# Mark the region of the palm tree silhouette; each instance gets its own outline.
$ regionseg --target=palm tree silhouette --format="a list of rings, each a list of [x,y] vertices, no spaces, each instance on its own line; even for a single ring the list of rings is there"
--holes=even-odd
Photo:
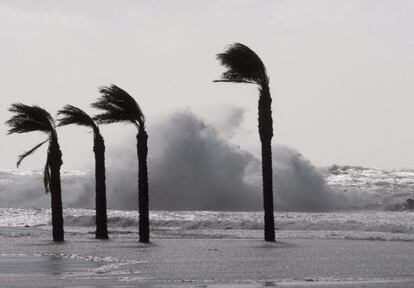
[[[92,106],[96,108],[105,111],[93,118],[100,124],[107,124],[119,122],[127,123],[131,123],[135,125],[138,131],[137,136],[138,174],[139,230],[139,241],[142,243],[149,243],[150,238],[149,217],[149,205],[148,182],[147,157],[148,151],[148,136],[145,127],[145,118],[140,107],[131,95],[115,85],[110,85],[112,86],[99,88],[101,96]]]
[[[234,43],[228,47],[224,53],[217,54],[217,58],[220,62],[227,70],[222,75],[222,79],[213,82],[230,82],[256,84],[259,90],[259,101],[258,108],[259,112],[258,123],[259,133],[261,142],[262,158],[263,194],[264,206],[264,233],[265,241],[275,241],[275,236],[273,207],[272,151],[271,142],[273,135],[273,130],[271,104],[272,100],[270,95],[269,84],[269,79],[267,75],[265,66],[256,53],[246,46],[240,43]]]
[[[96,239],[108,239],[107,222],[106,188],[105,163],[105,147],[104,140],[100,132],[98,127],[92,118],[82,110],[72,105],[67,105],[57,113],[62,117],[58,120],[58,126],[64,126],[72,124],[89,127],[93,130],[94,136],[94,144],[93,149],[95,156],[95,164],[96,196],[95,200],[96,214],[96,233],[95,235]]]
[[[44,169],[44,187],[47,194],[50,190],[51,198],[52,222],[52,228],[53,240],[59,242],[64,241],[63,216],[62,211],[61,189],[60,172],[60,168],[62,164],[62,155],[58,141],[54,120],[48,112],[38,106],[30,106],[19,103],[11,104],[9,111],[14,114],[6,123],[10,128],[7,134],[20,133],[24,133],[38,131],[45,133],[49,138],[18,157],[17,168],[23,160],[25,158],[34,152],[40,147],[48,141],[49,144],[46,163]]]

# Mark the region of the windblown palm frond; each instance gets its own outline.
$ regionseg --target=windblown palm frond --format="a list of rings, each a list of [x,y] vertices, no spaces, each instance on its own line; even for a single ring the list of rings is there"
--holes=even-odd
[[[10,127],[8,134],[17,133],[23,133],[37,131],[46,133],[49,137],[48,139],[40,143],[28,151],[18,156],[17,166],[19,166],[25,158],[33,153],[44,144],[51,141],[56,138],[56,133],[54,121],[51,115],[45,110],[36,105],[30,106],[21,103],[11,104],[9,111],[15,114],[5,123]],[[44,177],[45,191],[49,192],[50,172],[50,164],[48,158],[45,165]],[[50,150],[50,143],[49,148]],[[48,157],[49,159],[49,152]]]
[[[48,157],[45,164],[43,176],[44,187],[45,189],[45,193],[48,193],[50,190],[51,172],[51,169],[49,159],[49,157]]]
[[[240,43],[234,43],[228,47],[224,53],[217,54],[217,59],[222,63],[220,64],[228,69],[222,75],[222,80],[216,80],[213,82],[237,82],[242,83],[263,84],[267,83],[268,79],[266,73],[266,69],[262,61],[256,53],[246,46]]]
[[[105,111],[103,113],[96,115],[93,119],[99,123],[106,124],[118,122],[131,122],[141,127],[145,127],[145,118],[140,107],[132,96],[130,96],[127,92],[115,85],[110,85],[109,87],[105,86],[98,89],[102,96],[93,104],[92,103],[92,107]]]
[[[65,105],[64,108],[58,111],[58,115],[62,116],[58,120],[58,126],[64,126],[68,125],[73,124],[95,128],[96,128],[96,125],[93,120],[87,113],[80,109],[74,106],[70,105]]]
[[[47,133],[50,135],[55,130],[53,118],[51,116],[47,111],[42,108],[38,106],[30,106],[20,103],[12,104],[12,105],[9,109],[10,112],[15,113],[6,123],[10,128],[7,134],[18,133],[23,133],[35,131],[39,131]]]
[[[29,150],[18,156],[18,160],[16,164],[17,168],[25,158],[33,153],[44,144],[50,140],[48,139],[40,143],[34,147],[30,150]]]

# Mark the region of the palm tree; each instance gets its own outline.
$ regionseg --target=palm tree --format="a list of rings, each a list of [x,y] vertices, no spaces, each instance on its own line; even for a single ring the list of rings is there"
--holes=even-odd
[[[89,127],[93,130],[94,136],[94,144],[93,149],[95,156],[95,164],[96,196],[95,200],[96,212],[96,239],[108,239],[107,222],[106,188],[105,181],[106,181],[105,172],[105,146],[103,138],[101,135],[98,127],[92,118],[82,110],[72,105],[66,105],[63,109],[58,111],[58,115],[62,117],[57,121],[59,122],[58,126],[64,126],[72,124]]]
[[[273,135],[271,103],[272,101],[269,88],[269,79],[267,75],[265,66],[257,54],[245,45],[238,43],[234,43],[228,47],[224,53],[217,54],[217,58],[227,70],[222,75],[222,79],[214,81],[217,82],[227,82],[257,84],[259,91],[259,101],[258,108],[259,112],[258,123],[259,133],[261,142],[262,158],[263,194],[264,206],[264,231],[265,241],[275,241],[275,236],[273,208],[272,157],[272,151],[271,142]]]
[[[101,96],[92,106],[96,108],[105,111],[93,118],[100,124],[107,124],[119,122],[134,124],[138,131],[137,136],[138,174],[139,228],[139,241],[142,243],[149,243],[150,238],[149,217],[149,205],[148,182],[147,157],[148,151],[148,136],[145,127],[145,118],[140,107],[131,95],[115,85],[110,85],[112,86],[99,88]]]
[[[48,112],[38,106],[30,106],[19,103],[10,105],[9,111],[15,114],[5,123],[10,127],[8,134],[19,133],[24,133],[38,131],[45,133],[48,137],[47,139],[28,151],[18,157],[17,168],[23,160],[25,158],[34,152],[40,147],[47,142],[49,143],[47,158],[44,170],[44,187],[47,194],[50,190],[51,198],[52,222],[52,228],[53,240],[59,242],[64,241],[63,216],[62,211],[61,189],[60,172],[60,168],[62,164],[62,155],[58,141],[54,120]]]

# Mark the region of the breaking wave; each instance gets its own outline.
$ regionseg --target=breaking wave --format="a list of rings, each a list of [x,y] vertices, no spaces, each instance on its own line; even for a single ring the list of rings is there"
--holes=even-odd
[[[414,241],[414,213],[406,211],[407,212],[365,212],[319,213],[281,212],[275,213],[275,223],[279,238],[318,238],[341,239]],[[150,213],[151,231],[157,237],[192,237],[196,235],[203,237],[247,237],[260,238],[263,230],[263,212],[227,212],[205,211],[154,211]],[[30,228],[26,230],[17,230],[12,227],[32,227],[50,230],[50,209],[24,209],[0,208],[0,224],[1,230],[0,237],[15,235],[14,237],[33,235],[37,231]],[[64,209],[64,218],[65,228],[68,233],[83,234],[93,234],[95,230],[95,211],[91,209],[73,209]],[[138,213],[134,211],[108,210],[108,227],[110,234],[114,237],[120,237],[138,232]]]
[[[276,229],[281,230],[318,230],[341,231],[371,231],[397,233],[414,233],[414,212],[347,212],[317,213],[283,212],[275,213]],[[228,212],[206,211],[150,211],[151,226],[155,229],[176,229],[191,230],[206,229],[229,230],[263,230],[263,212]],[[24,209],[0,208],[0,226],[14,227],[23,226],[42,226],[50,224],[50,209]],[[108,210],[108,227],[112,230],[123,229],[138,230],[138,213],[134,211]],[[73,209],[64,209],[64,216],[65,226],[72,227],[89,227],[93,229],[95,225],[95,211],[91,209]]]
[[[407,209],[405,203],[407,199],[414,199],[414,169],[388,169],[369,168],[357,166],[342,166],[334,165],[323,170],[326,182],[333,192],[343,198],[347,208],[363,210],[377,209],[395,211]]]
[[[261,167],[259,159],[251,153],[242,149],[221,136],[217,129],[188,111],[173,114],[149,128],[150,139],[149,162],[150,192],[150,210],[176,210],[251,211],[261,211],[262,205]],[[325,169],[319,169],[296,150],[282,146],[275,146],[273,150],[275,203],[276,211],[316,212],[354,210],[404,210],[404,201],[409,198],[414,198],[414,170],[389,170],[335,165]],[[136,156],[134,135],[130,136],[122,147],[110,150],[107,156],[107,191],[108,207],[114,209],[135,210],[137,205]],[[39,208],[47,208],[50,204],[50,196],[43,192],[41,171],[1,170],[0,175],[0,207]],[[87,171],[62,171],[62,194],[64,208],[94,208],[94,174]],[[239,111],[228,119],[227,130],[237,130],[244,114]]]

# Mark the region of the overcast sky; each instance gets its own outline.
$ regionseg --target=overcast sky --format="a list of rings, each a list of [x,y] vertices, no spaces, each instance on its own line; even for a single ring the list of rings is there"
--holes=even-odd
[[[414,1],[379,0],[365,1],[297,1],[215,0],[167,1],[8,1],[0,0],[0,122],[4,123],[10,115],[6,110],[13,101],[40,105],[55,115],[57,110],[68,103],[78,106],[93,114],[89,105],[98,96],[97,87],[114,83],[128,91],[139,102],[147,117],[149,126],[177,110],[189,109],[201,117],[207,122],[222,128],[235,111],[245,111],[239,132],[229,140],[240,143],[241,147],[257,154],[259,147],[257,131],[257,91],[255,86],[211,83],[223,71],[214,56],[232,42],[244,43],[257,52],[267,67],[271,88],[275,129],[274,143],[283,144],[296,149],[319,167],[336,163],[390,168],[414,167]],[[64,169],[86,168],[92,164],[91,137],[86,128],[59,128],[59,135],[64,157]],[[6,125],[0,125],[0,168],[14,168],[17,155],[45,138],[40,134],[6,136]],[[135,133],[134,127],[112,125],[102,130],[108,147],[123,145],[127,134]],[[45,149],[23,164],[24,169],[42,168],[45,157]]]

